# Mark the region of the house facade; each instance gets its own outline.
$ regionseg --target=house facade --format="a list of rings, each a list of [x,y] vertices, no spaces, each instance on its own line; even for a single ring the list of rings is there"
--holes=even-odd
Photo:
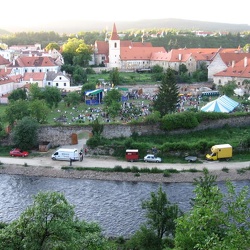
[[[12,69],[12,74],[19,74],[23,75],[26,73],[45,72],[45,73],[51,71],[56,72],[60,71],[60,66],[56,64],[52,58],[51,57],[35,56],[24,56],[16,58],[7,66]]]
[[[48,72],[47,71],[46,78],[46,86],[56,87],[63,90],[66,90],[70,88],[70,79],[64,72],[60,72],[56,73],[52,71]]]

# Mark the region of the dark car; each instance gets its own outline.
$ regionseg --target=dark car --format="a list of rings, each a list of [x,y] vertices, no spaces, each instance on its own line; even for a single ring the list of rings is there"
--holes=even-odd
[[[26,157],[30,154],[26,151],[24,151],[18,148],[14,148],[16,149],[12,149],[9,154],[14,157],[15,156],[22,157]]]

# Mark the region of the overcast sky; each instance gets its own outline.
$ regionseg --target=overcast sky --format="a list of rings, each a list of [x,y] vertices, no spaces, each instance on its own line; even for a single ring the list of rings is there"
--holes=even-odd
[[[5,1],[1,7],[0,24],[0,29],[5,29],[9,27],[17,27],[21,26],[30,27],[38,26],[46,22],[74,20],[76,19],[83,20],[106,21],[116,22],[119,21],[133,21],[147,19],[178,18],[183,19],[226,23],[241,24],[246,24],[250,25],[249,4],[246,2],[239,2],[224,0],[211,0],[207,1],[193,0],[177,0],[173,1],[165,0],[155,0],[151,1],[139,0],[128,0],[124,1],[114,0],[101,0],[87,1],[71,0],[67,1],[51,0],[43,0],[39,1],[27,0],[13,0],[9,2]]]

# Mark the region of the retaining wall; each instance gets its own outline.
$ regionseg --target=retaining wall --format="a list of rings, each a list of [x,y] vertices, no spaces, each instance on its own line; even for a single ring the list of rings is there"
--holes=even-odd
[[[146,124],[133,125],[129,124],[105,124],[102,135],[106,138],[110,138],[125,137],[125,138],[130,137],[135,133],[139,135],[147,135],[151,134],[167,136],[169,134],[180,134],[198,131],[210,128],[210,129],[214,129],[221,128],[227,125],[231,127],[245,127],[250,125],[250,116],[245,116],[241,117],[225,119],[211,121],[207,121],[202,123],[194,129],[181,129],[167,132],[160,129],[159,124],[150,125]],[[82,133],[87,133],[91,134],[92,128],[91,126],[77,125],[70,126],[41,126],[39,129],[38,135],[39,142],[50,142],[52,147],[63,145],[69,145],[76,142],[72,140],[72,135],[78,135]],[[2,140],[2,145],[7,144],[11,145],[10,139],[4,142]]]

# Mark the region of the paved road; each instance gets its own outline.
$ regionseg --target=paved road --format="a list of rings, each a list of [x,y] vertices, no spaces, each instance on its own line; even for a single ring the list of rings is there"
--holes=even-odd
[[[120,166],[124,168],[131,167],[135,166],[139,168],[147,168],[170,169],[175,169],[179,170],[190,169],[194,168],[198,170],[202,170],[203,168],[207,168],[209,170],[220,170],[223,168],[234,169],[238,169],[245,168],[250,166],[250,162],[241,162],[237,163],[233,162],[219,162],[217,161],[213,162],[193,163],[187,163],[183,164],[175,163],[177,164],[161,163],[155,163],[133,162],[128,162],[125,160],[116,160],[115,158],[109,157],[98,158],[94,157],[88,156],[84,157],[82,162],[77,161],[72,163],[73,167],[79,166],[80,167],[90,167],[92,168],[97,167],[112,168],[116,166]],[[30,166],[46,166],[61,169],[61,167],[70,166],[70,162],[66,161],[54,161],[49,157],[20,158],[14,157],[0,157],[0,162],[4,164],[13,164],[24,165],[26,164]]]
[[[217,161],[209,162],[211,161],[205,161],[202,163],[186,163],[182,164],[176,163],[177,164],[163,163],[146,163],[141,161],[137,162],[128,162],[124,159],[125,160],[118,160],[112,157],[92,157],[88,155],[84,157],[82,162],[77,161],[72,163],[72,167],[89,167],[94,168],[96,167],[113,168],[116,166],[121,166],[122,168],[131,167],[135,166],[139,168],[156,168],[164,170],[165,169],[169,169],[186,170],[194,168],[198,170],[202,170],[203,168],[207,168],[209,170],[220,170],[224,168],[233,169],[238,169],[245,168],[250,166],[250,161],[246,162],[235,162],[225,161],[221,162]],[[22,165],[22,166],[26,164],[30,166],[45,166],[52,167],[57,169],[61,169],[61,167],[70,166],[70,161],[53,161],[50,156],[55,150],[50,154],[47,154],[47,156],[39,157],[33,157],[29,156],[28,158],[12,157],[0,157],[0,162],[4,164],[13,164]],[[79,140],[77,145],[69,145],[61,146],[64,148],[77,148],[79,151],[85,145],[86,139]]]

